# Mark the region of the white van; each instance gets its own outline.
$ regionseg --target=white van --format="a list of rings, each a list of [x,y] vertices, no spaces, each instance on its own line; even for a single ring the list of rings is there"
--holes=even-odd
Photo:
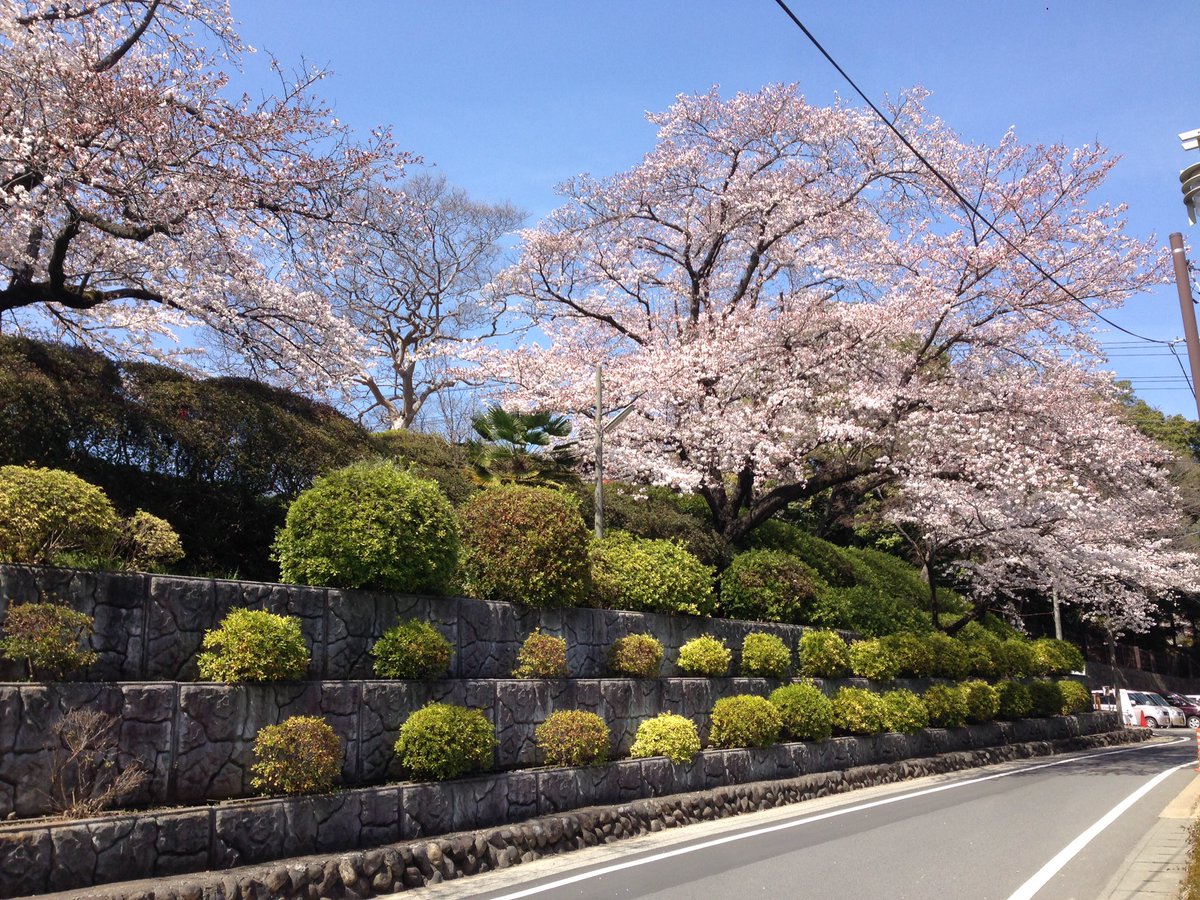
[[[1145,725],[1152,728],[1178,726],[1183,728],[1186,724],[1186,716],[1182,711],[1170,705],[1165,699],[1153,692],[1122,689],[1105,688],[1100,691],[1093,691],[1094,703],[1097,709],[1104,711],[1119,711],[1126,726],[1140,726],[1144,714]]]

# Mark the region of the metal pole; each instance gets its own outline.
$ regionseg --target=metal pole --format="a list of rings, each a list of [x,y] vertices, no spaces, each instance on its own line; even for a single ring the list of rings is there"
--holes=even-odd
[[[1198,336],[1196,315],[1191,291],[1189,266],[1184,248],[1182,234],[1173,232],[1169,238],[1173,261],[1176,284],[1180,303],[1192,379],[1192,388],[1196,393],[1197,415],[1200,420],[1200,336]]]
[[[1052,600],[1053,616],[1055,632],[1055,639],[1062,641],[1063,637],[1061,617],[1059,600],[1056,587],[1052,589]]]
[[[603,483],[603,434],[604,436],[602,366],[597,363],[596,370],[595,450],[595,492],[594,531],[596,538],[600,539],[604,537],[604,506]]]

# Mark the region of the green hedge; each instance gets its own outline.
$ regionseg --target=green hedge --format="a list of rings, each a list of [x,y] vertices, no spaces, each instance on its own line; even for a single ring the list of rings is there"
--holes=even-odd
[[[720,608],[723,615],[729,618],[790,623],[805,621],[807,609],[825,587],[816,570],[792,554],[776,550],[758,549],[738,554],[720,576]]]
[[[702,563],[682,546],[672,541],[638,538],[623,532],[615,531],[591,545],[590,556],[596,595],[601,605],[608,608],[670,614],[709,615],[714,611],[713,570]]]

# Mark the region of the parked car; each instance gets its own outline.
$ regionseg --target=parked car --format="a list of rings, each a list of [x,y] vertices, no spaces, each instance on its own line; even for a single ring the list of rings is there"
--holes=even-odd
[[[1092,692],[1097,710],[1116,711],[1121,714],[1123,723],[1128,726],[1140,726],[1144,717],[1144,724],[1151,728],[1179,726],[1183,728],[1187,723],[1187,717],[1182,710],[1172,707],[1165,698],[1151,692],[1107,688],[1102,691]]]
[[[1182,695],[1171,692],[1165,692],[1161,695],[1169,703],[1183,712],[1186,718],[1187,727],[1194,728],[1200,728],[1200,704],[1186,695]]]

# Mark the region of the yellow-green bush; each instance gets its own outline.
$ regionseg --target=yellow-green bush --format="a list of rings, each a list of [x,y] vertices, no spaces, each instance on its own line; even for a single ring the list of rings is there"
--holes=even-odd
[[[1061,715],[1064,704],[1059,682],[1038,680],[1032,682],[1028,685],[1032,706],[1031,714],[1035,717],[1047,717]]]
[[[685,674],[712,677],[727,676],[732,659],[732,652],[721,640],[711,636],[703,635],[687,642],[680,647],[676,664]]]
[[[660,671],[664,652],[661,642],[651,634],[633,634],[617,639],[610,648],[608,656],[609,668],[614,674],[645,678],[657,677]]]
[[[718,700],[714,706],[711,715],[710,745],[715,748],[727,749],[749,747],[764,747],[778,742],[782,726],[780,714],[775,705],[765,698],[757,695],[738,695]]]
[[[567,643],[564,638],[543,633],[538,629],[534,629],[526,638],[518,652],[517,665],[513,673],[516,678],[564,678],[568,676],[567,652]]]
[[[958,681],[965,679],[971,674],[972,664],[970,653],[964,643],[941,632],[933,632],[922,637],[932,656],[930,671],[931,676]]]
[[[848,687],[837,691],[832,700],[834,729],[840,733],[850,735],[873,735],[883,732],[887,726],[887,709],[880,694],[865,689]]]
[[[590,554],[595,592],[601,605],[608,608],[685,615],[709,615],[714,611],[713,583],[714,570],[703,563],[681,545],[671,540],[639,538],[621,531],[615,531],[592,543]]]
[[[402,767],[416,779],[446,780],[489,769],[492,764],[494,750],[497,745],[496,731],[480,710],[444,703],[430,703],[411,714],[401,727],[395,750]]]
[[[971,680],[961,683],[960,688],[967,704],[967,714],[966,718],[969,723],[980,724],[992,721],[999,714],[1000,702],[999,695],[994,687],[984,681],[976,680]]]
[[[27,564],[51,564],[61,555],[69,552],[103,555],[109,551],[119,534],[119,521],[113,506],[101,489],[68,472],[60,470],[9,465],[0,467],[0,561]]]
[[[824,741],[832,735],[833,707],[831,700],[811,681],[803,680],[778,688],[769,695],[770,702],[775,705],[780,715],[783,734],[790,739],[800,741]]]
[[[465,591],[480,598],[534,607],[571,607],[585,604],[592,591],[588,550],[590,538],[580,513],[577,500],[566,492],[550,488],[500,484],[477,493],[459,510],[463,548],[461,574]]]
[[[1073,680],[1063,680],[1058,682],[1059,692],[1062,699],[1061,712],[1065,715],[1070,715],[1092,711],[1093,705],[1091,693],[1083,684]]]
[[[1033,712],[1033,702],[1029,688],[1024,684],[1009,680],[998,682],[995,686],[999,701],[998,718],[1011,721],[1028,717]]]
[[[1023,639],[1011,638],[1001,642],[995,647],[998,670],[1000,674],[1010,678],[1021,678],[1033,676],[1036,668],[1036,663],[1032,645]]]
[[[696,726],[690,719],[676,714],[662,713],[639,724],[630,752],[631,758],[644,758],[663,755],[675,764],[688,763],[701,749],[701,744]]]
[[[784,551],[765,549],[757,549],[738,554],[721,575],[720,606],[723,615],[730,618],[791,623],[802,621],[806,610],[825,585],[815,570],[797,557]]]
[[[835,678],[844,677],[850,673],[850,652],[845,640],[839,635],[831,631],[812,630],[803,632],[800,640],[798,668],[801,675],[812,677],[822,677]]]
[[[0,642],[0,655],[11,660],[24,663],[30,680],[43,681],[57,680],[74,670],[90,665],[98,658],[96,653],[84,647],[93,630],[93,618],[59,603],[37,602],[10,607],[4,620]]]
[[[895,654],[878,638],[853,642],[849,647],[850,665],[854,675],[877,681],[890,681],[897,677],[899,670]]]
[[[1032,674],[1041,676],[1065,675],[1082,669],[1084,662],[1082,654],[1078,648],[1068,642],[1049,638],[1041,638],[1032,642],[1031,647],[1033,658]]]
[[[341,743],[332,727],[321,717],[293,716],[279,724],[266,726],[259,730],[254,745],[255,762],[251,765],[251,786],[265,793],[292,795],[329,792],[341,771],[344,753]]]
[[[378,678],[399,679],[435,679],[446,675],[452,657],[452,647],[448,639],[436,628],[427,622],[409,619],[401,621],[386,631],[369,651],[374,658],[374,673]]]
[[[376,588],[410,592],[442,593],[447,589],[454,574],[459,551],[459,536],[454,511],[436,483],[416,476],[395,462],[378,460],[357,463],[320,476],[309,489],[301,493],[289,507],[284,528],[277,534],[274,549],[284,580],[313,585],[346,588]]]
[[[880,639],[885,652],[891,654],[900,677],[924,678],[933,675],[936,662],[934,649],[925,636],[911,633],[896,633]]]
[[[791,667],[792,655],[784,641],[775,635],[755,632],[747,635],[744,640],[741,655],[741,673],[746,676],[759,677],[782,678],[786,677]]]
[[[230,611],[218,627],[207,632],[202,643],[203,650],[198,657],[200,680],[226,682],[261,682],[283,680],[297,680],[303,678],[310,661],[309,649],[303,636],[298,618],[273,614],[262,610],[236,609]]]
[[[122,534],[117,543],[116,553],[128,567],[140,570],[153,570],[172,565],[184,558],[184,550],[179,536],[168,521],[143,510],[138,510],[134,515],[123,521],[121,528]]]
[[[546,766],[579,766],[600,765],[609,759],[611,738],[608,726],[600,716],[594,713],[581,710],[560,710],[553,713],[535,729],[535,742]]]
[[[919,695],[907,690],[899,689],[886,692],[882,695],[881,700],[884,708],[885,730],[908,734],[915,733],[928,726],[929,722],[928,709]]]
[[[958,686],[936,685],[925,691],[923,698],[929,714],[929,721],[932,726],[944,728],[961,727],[966,723],[969,712],[966,696]]]

